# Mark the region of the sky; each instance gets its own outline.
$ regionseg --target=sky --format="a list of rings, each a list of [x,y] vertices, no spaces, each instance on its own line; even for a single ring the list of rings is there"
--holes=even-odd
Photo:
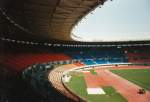
[[[103,4],[101,7],[96,8],[92,13],[90,13],[79,22],[74,28],[72,32],[72,36],[71,36],[74,40],[83,41],[120,41],[143,40],[150,40],[150,0],[115,0],[111,1],[109,0]]]

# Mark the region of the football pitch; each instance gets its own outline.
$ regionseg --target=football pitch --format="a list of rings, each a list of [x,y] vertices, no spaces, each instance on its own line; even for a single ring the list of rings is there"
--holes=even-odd
[[[127,102],[127,100],[118,93],[113,87],[109,86],[103,87],[103,91],[104,90],[106,94],[104,95],[91,95],[87,94],[86,87],[87,89],[86,84],[84,79],[84,75],[82,73],[78,74],[80,73],[76,74],[73,74],[71,75],[72,77],[69,83],[66,83],[67,87],[76,94],[81,97],[87,100],[87,102]]]
[[[116,69],[118,70],[109,70],[112,72],[132,82],[133,82],[133,83],[138,85],[145,89],[150,91],[150,69],[118,69],[120,70]]]

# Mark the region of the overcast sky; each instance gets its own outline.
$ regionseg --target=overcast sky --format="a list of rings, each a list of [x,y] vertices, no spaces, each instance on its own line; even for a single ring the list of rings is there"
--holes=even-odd
[[[90,13],[89,15],[85,17],[87,19],[83,19],[75,28],[72,33],[76,36],[78,36],[78,40],[89,41],[111,41],[130,40],[150,40],[150,0],[114,0],[112,1],[108,0],[101,8],[97,8],[94,12],[93,10],[93,14]]]

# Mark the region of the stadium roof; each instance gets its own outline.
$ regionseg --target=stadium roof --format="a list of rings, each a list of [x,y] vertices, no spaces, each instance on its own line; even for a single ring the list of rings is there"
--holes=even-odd
[[[27,39],[31,39],[36,40],[38,39],[47,41],[53,39],[64,40],[68,41],[71,40],[70,35],[72,29],[84,16],[94,9],[99,5],[101,5],[107,0],[1,0],[0,3],[0,25],[1,29],[0,30],[1,34],[0,35],[5,37],[21,39],[25,40]]]

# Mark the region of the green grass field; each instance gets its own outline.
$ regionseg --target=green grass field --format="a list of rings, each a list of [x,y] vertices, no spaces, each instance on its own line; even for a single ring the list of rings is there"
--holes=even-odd
[[[88,95],[86,91],[86,85],[83,74],[81,72],[80,74],[72,75],[72,77],[69,83],[66,83],[69,88],[70,89],[78,95],[82,97],[88,101],[89,102],[127,102],[125,98],[124,98],[118,93],[116,91],[113,87],[107,86],[109,87],[105,87],[103,88],[106,93],[106,95]]]
[[[91,74],[96,75],[97,75],[96,71],[93,69],[91,69],[89,70]]]
[[[146,89],[150,91],[150,69],[121,69],[119,70],[109,70],[112,72],[130,81]]]

